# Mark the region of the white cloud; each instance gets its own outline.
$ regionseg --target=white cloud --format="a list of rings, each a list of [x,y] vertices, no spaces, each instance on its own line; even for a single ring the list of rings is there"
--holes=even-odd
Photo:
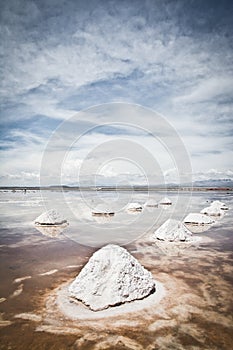
[[[174,103],[196,103],[206,101],[211,101],[216,98],[223,96],[225,99],[228,95],[232,96],[233,86],[233,82],[232,78],[228,76],[222,77],[218,76],[203,80],[197,84],[197,86],[191,88],[191,90],[189,94],[182,95],[174,98]]]
[[[195,181],[200,180],[207,180],[212,179],[216,180],[225,179],[229,179],[233,180],[233,170],[227,169],[224,171],[220,171],[216,169],[208,169],[207,171],[197,172],[194,175],[194,179]]]
[[[218,166],[220,172],[229,168],[232,157],[231,132],[233,107],[232,102],[233,83],[231,78],[233,55],[230,36],[224,34],[229,31],[227,15],[214,14],[219,22],[216,30],[211,31],[208,23],[210,14],[206,12],[193,14],[190,9],[196,6],[181,1],[175,2],[124,2],[124,6],[111,2],[91,4],[80,2],[71,2],[57,6],[56,2],[45,5],[28,1],[19,2],[15,1],[2,3],[0,31],[2,35],[1,44],[3,54],[1,85],[0,89],[4,114],[3,123],[11,130],[1,143],[2,148],[11,148],[3,151],[3,173],[37,172],[44,147],[52,128],[48,123],[32,133],[30,123],[36,120],[36,115],[42,115],[50,119],[69,120],[77,110],[94,104],[113,101],[133,102],[157,109],[176,127],[192,157],[192,164],[195,171]],[[97,134],[91,137],[83,138],[77,159],[71,159],[64,174],[72,173],[71,164],[76,161],[81,162],[87,151],[97,144],[111,138]],[[158,145],[156,156],[164,171],[175,166],[160,151]],[[135,136],[133,141],[140,141],[144,148],[152,149],[149,139]],[[17,125],[12,126],[12,122],[27,120],[28,124],[22,134]],[[67,144],[65,140],[56,140],[57,153]],[[127,114],[125,120],[133,123],[143,116],[134,116]],[[91,119],[86,115],[82,122],[87,122]],[[70,138],[75,134],[75,129],[71,131]],[[113,117],[117,122],[118,118],[117,112]],[[159,125],[157,130],[163,133]],[[77,167],[76,171],[81,167],[80,162]]]

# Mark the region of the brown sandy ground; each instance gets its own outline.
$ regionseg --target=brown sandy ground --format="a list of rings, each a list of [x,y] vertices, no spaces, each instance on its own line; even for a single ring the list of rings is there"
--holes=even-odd
[[[213,248],[210,244],[199,244],[189,246],[185,249],[177,247],[173,255],[168,247],[168,252],[146,239],[142,239],[128,246],[129,251],[148,269],[152,272],[154,278],[164,286],[166,293],[160,302],[143,309],[128,312],[109,317],[72,320],[63,314],[56,304],[56,292],[58,287],[75,277],[90,255],[92,251],[78,246],[67,246],[64,252],[54,244],[46,248],[47,259],[42,251],[32,252],[21,252],[18,257],[15,253],[8,259],[15,268],[15,273],[11,274],[11,279],[5,276],[8,286],[2,287],[0,296],[7,299],[0,304],[1,309],[0,330],[0,349],[22,350],[29,349],[79,349],[83,350],[112,349],[174,350],[179,349],[195,350],[199,349],[210,350],[229,350],[232,346],[233,332],[232,305],[233,307],[232,286],[233,261],[231,252],[222,252]],[[27,266],[22,270],[17,267],[23,257],[26,253],[33,258],[33,267]],[[19,280],[18,284],[12,281],[23,276],[31,276],[31,279]],[[57,259],[57,250],[62,255]],[[51,274],[45,272],[56,271]]]

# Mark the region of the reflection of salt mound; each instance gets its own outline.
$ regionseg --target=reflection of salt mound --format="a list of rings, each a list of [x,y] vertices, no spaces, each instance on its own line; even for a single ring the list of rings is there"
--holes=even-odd
[[[92,211],[92,215],[95,216],[103,216],[101,215],[106,216],[104,215],[109,216],[113,216],[115,214],[113,210],[109,208],[106,208],[106,206],[102,204],[100,204]]]
[[[204,224],[200,225],[194,224],[190,224],[186,223],[186,225],[192,233],[202,233],[208,231],[212,226],[209,224]]]
[[[95,215],[97,214],[94,215],[92,214],[95,221],[99,224],[105,224],[110,222],[110,220],[111,222],[114,216],[114,213],[113,215],[109,214],[101,214],[97,215],[99,214]]]
[[[60,225],[64,223],[67,223],[67,219],[66,221],[63,216],[56,210],[54,209],[52,209],[42,214],[38,217],[35,220],[35,224],[38,225]]]
[[[150,207],[158,207],[158,204],[155,199],[149,199],[145,204],[145,206]]]
[[[201,211],[202,214],[206,214],[210,216],[222,216],[224,215],[224,211],[220,208],[220,205],[215,202],[213,202],[210,206],[205,208],[202,210]]]
[[[127,211],[142,211],[143,208],[141,204],[134,202],[133,203],[129,203],[126,208]]]
[[[161,200],[160,201],[159,203],[162,205],[171,205],[172,203],[172,202],[169,198],[165,197]]]
[[[156,242],[156,246],[165,254],[169,256],[178,256],[185,253],[187,250],[188,249],[194,246],[198,246],[198,245],[201,240],[201,238],[199,237],[195,237],[195,240],[193,237],[191,241],[179,242],[181,241],[175,241],[171,243],[170,242],[157,240]]]
[[[69,296],[89,306],[91,310],[96,311],[105,309],[111,306],[119,305],[123,303],[145,298],[150,294],[155,291],[155,283],[150,272],[145,269],[136,259],[123,248],[119,246],[110,244],[95,252],[76,278],[69,287]]]
[[[54,226],[52,225],[48,226],[44,225],[37,225],[35,226],[38,231],[44,235],[52,238],[56,238],[58,236],[64,231],[65,227],[67,227],[67,224],[63,224],[63,225],[56,226],[55,224]]]
[[[198,213],[189,213],[184,220],[184,223],[196,225],[200,225],[211,224],[215,222],[213,219],[206,215]]]
[[[155,231],[152,237],[159,240],[168,241],[188,241],[190,238],[192,234],[185,226],[183,223],[177,220],[173,219],[168,219],[166,222]]]

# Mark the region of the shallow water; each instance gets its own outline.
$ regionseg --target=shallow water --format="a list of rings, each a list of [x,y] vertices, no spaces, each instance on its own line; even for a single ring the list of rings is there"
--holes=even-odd
[[[123,209],[129,201],[143,204],[148,198],[148,193],[102,193],[86,192],[83,199],[79,192],[63,193],[44,191],[41,198],[40,192],[29,192],[25,195],[21,192],[1,192],[0,197],[1,205],[0,254],[0,313],[0,349],[149,349],[230,349],[233,340],[232,331],[233,324],[232,319],[232,250],[233,246],[232,231],[232,215],[233,201],[232,196],[223,192],[195,192],[190,200],[190,193],[179,194],[171,192],[166,194],[174,204],[168,207],[146,208],[134,216]],[[75,322],[65,319],[57,310],[46,307],[46,303],[59,285],[75,277],[97,246],[112,242],[125,245],[128,249],[154,276],[166,288],[166,295],[158,306],[142,311],[96,321],[83,321]],[[216,199],[223,201],[231,208],[226,215],[207,231],[197,234],[197,236],[208,238],[195,245],[157,245],[148,239],[148,235],[169,217],[182,219],[185,211],[198,212],[208,205],[208,201]],[[69,226],[49,236],[48,232],[39,232],[33,225],[33,220],[45,210],[45,204],[48,209],[53,205],[65,215],[69,222]],[[109,220],[97,220],[91,214],[91,210],[100,202],[111,203],[117,213]],[[154,192],[149,195],[158,201],[165,196],[165,193]]]

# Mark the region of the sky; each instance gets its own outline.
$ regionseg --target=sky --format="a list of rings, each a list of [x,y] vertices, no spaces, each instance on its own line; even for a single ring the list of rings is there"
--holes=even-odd
[[[1,156],[0,185],[36,185],[40,183],[53,184],[58,182],[57,174],[53,177],[44,160],[48,156],[50,160],[54,157],[59,163],[60,182],[69,184],[88,183],[88,176],[98,178],[98,183],[145,183],[150,177],[150,182],[177,182],[177,173],[185,171],[176,160],[176,150],[165,151],[166,145],[162,148],[159,134],[161,118],[166,125],[166,131],[176,134],[176,140],[183,143],[183,147],[188,153],[187,173],[193,172],[193,179],[224,178],[233,178],[233,26],[233,1],[201,0],[138,0],[119,1],[95,0],[85,1],[38,0],[0,1],[0,35],[1,69],[0,90]],[[101,128],[101,116],[108,113],[106,121],[122,125]],[[134,143],[139,156],[132,160],[130,150]],[[137,126],[147,124],[147,132],[143,131]],[[125,117],[123,121],[119,116],[119,105]],[[130,149],[125,155],[115,150]],[[150,132],[157,129],[158,133],[151,138]],[[148,161],[143,164],[144,155]],[[139,114],[137,106],[142,106]]]

